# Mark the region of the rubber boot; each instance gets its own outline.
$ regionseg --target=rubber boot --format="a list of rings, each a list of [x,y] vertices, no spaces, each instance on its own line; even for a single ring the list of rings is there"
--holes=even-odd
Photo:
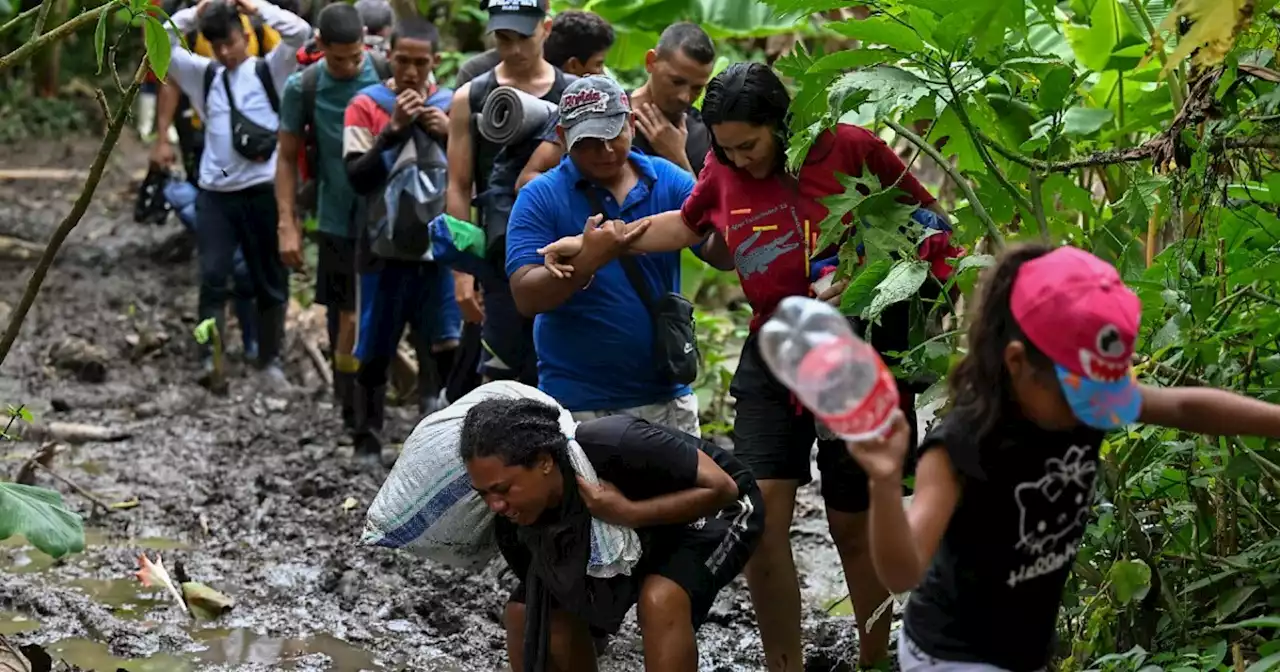
[[[354,428],[353,432],[355,455],[360,461],[376,462],[380,461],[382,445],[382,435],[385,419],[386,386],[366,387],[357,381],[354,386]]]
[[[419,418],[423,418],[443,408],[441,400],[440,377],[437,373],[437,365],[430,348],[416,348],[418,364],[417,387]]]
[[[272,386],[278,391],[286,391],[289,385],[283,369],[282,350],[283,350],[286,304],[276,304],[264,307],[259,304],[258,317],[258,367]]]
[[[339,371],[335,369],[333,374],[334,380],[333,388],[334,396],[334,403],[340,407],[344,430],[350,434],[354,434],[356,424],[355,419],[355,374],[353,373]]]

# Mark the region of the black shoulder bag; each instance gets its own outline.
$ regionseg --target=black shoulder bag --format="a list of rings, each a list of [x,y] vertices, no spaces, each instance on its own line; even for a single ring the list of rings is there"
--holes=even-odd
[[[693,304],[686,298],[676,292],[668,292],[656,300],[652,299],[643,274],[636,260],[628,254],[623,254],[618,260],[625,272],[629,282],[650,315],[653,329],[653,356],[660,376],[671,383],[683,385],[692,384],[697,376],[700,356],[696,336]],[[578,188],[583,190],[595,213],[608,217],[594,187],[582,181]]]
[[[239,111],[234,100],[227,76],[227,71],[223,68],[222,77],[223,88],[228,100],[232,138],[232,145],[236,152],[248,160],[256,162],[264,162],[269,160],[275,152],[277,144],[277,132],[261,127]],[[279,100],[268,65],[265,61],[259,58],[254,64],[256,74],[264,89],[273,110],[278,114],[279,110]],[[205,71],[205,103],[207,108],[209,92],[214,75],[214,64],[211,63]]]

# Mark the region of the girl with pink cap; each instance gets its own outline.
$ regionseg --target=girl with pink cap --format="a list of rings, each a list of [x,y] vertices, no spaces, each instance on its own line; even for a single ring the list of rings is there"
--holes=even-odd
[[[909,447],[909,427],[900,416],[886,437],[847,445],[869,477],[871,553],[879,579],[894,593],[912,590],[899,643],[900,669],[963,672],[1044,670],[1049,664],[1063,589],[1090,514],[1099,466],[1099,449],[1106,432],[1140,421],[1200,434],[1280,437],[1280,407],[1213,388],[1157,388],[1139,384],[1130,368],[1142,305],[1111,265],[1080,249],[1028,246],[1008,251],[985,279],[968,334],[968,352],[949,378],[953,410],[925,437],[918,450],[914,499],[905,511],[901,496],[902,466]]]

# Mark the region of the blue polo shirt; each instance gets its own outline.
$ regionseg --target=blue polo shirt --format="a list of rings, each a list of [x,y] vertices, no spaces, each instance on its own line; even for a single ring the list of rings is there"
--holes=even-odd
[[[650,316],[628,280],[620,263],[615,260],[599,270],[591,284],[554,310],[536,316],[534,331],[540,388],[571,411],[615,410],[666,402],[690,392],[690,387],[660,381],[653,360],[653,331]],[[679,208],[693,191],[694,178],[669,161],[632,150],[628,158],[641,177],[620,206],[607,190],[588,183],[567,155],[557,167],[538,177],[520,190],[508,223],[506,269],[509,276],[525,265],[541,265],[544,258],[535,251],[563,237],[580,234],[586,221],[595,212],[582,188],[597,190],[608,217],[629,222]],[[653,297],[680,290],[680,257],[678,252],[635,256]]]

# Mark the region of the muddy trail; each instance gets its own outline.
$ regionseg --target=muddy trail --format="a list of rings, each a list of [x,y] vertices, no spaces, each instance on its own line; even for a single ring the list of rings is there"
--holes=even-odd
[[[146,150],[131,136],[122,140],[91,208],[65,245],[0,375],[0,403],[26,404],[37,417],[29,435],[51,422],[86,423],[129,434],[123,441],[66,444],[52,468],[105,503],[137,502],[132,508],[103,510],[46,472],[36,474],[36,484],[57,489],[86,520],[88,549],[56,562],[15,538],[0,544],[0,632],[22,644],[41,644],[56,659],[86,669],[178,672],[184,670],[499,670],[505,659],[500,612],[510,581],[500,561],[478,574],[467,574],[398,553],[355,547],[365,512],[387,472],[356,466],[322,381],[297,342],[288,347],[292,393],[271,397],[230,347],[230,395],[220,398],[195,385],[196,264],[181,254],[185,238],[177,222],[144,227],[131,222],[133,187],[145,164]],[[793,535],[805,593],[809,670],[851,669],[857,647],[846,602],[827,609],[846,594],[814,485],[804,489]],[[83,177],[38,175],[0,182],[0,234],[43,244],[78,193]],[[701,670],[761,670],[761,650],[746,585],[741,578],[719,600],[700,635]],[[237,599],[235,609],[213,622],[193,622],[162,592],[141,587],[133,576],[139,552],[160,552],[167,566],[179,560],[191,576]],[[6,148],[0,169],[73,169],[90,165],[96,138]],[[632,617],[602,659],[602,670],[642,670],[639,634]],[[0,260],[0,325],[20,298],[35,260]],[[12,478],[41,442],[0,443],[0,478]],[[404,406],[389,418],[389,439],[404,439],[418,418]]]

